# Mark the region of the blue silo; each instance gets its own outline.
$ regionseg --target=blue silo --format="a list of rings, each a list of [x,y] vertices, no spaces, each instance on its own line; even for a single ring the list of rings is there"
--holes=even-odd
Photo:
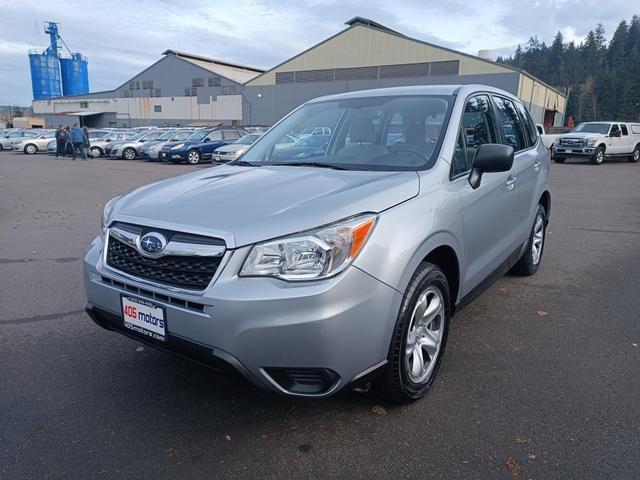
[[[69,58],[60,58],[60,60],[63,95],[70,95],[85,94],[89,92],[88,63],[86,59],[79,53],[75,53]]]
[[[42,53],[29,53],[33,95],[33,100],[39,100],[62,96],[60,69],[60,65],[57,56],[51,55],[46,52]]]
[[[80,53],[72,53],[59,35],[57,22],[46,22],[45,31],[50,37],[50,46],[43,52],[29,52],[32,81],[33,95],[34,100],[40,100],[65,95],[73,95],[89,93],[88,70],[88,62]],[[58,40],[62,42],[69,53],[69,57],[61,55]]]

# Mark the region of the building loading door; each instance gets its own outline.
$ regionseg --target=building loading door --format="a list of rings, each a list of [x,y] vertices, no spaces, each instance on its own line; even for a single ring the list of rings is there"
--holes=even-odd
[[[543,123],[545,127],[552,127],[554,124],[555,114],[555,110],[553,110],[545,109],[544,114],[544,119]]]

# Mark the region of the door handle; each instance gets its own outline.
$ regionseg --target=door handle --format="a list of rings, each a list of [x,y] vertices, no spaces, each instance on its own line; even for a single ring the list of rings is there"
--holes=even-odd
[[[539,172],[540,168],[542,162],[540,161],[536,161],[533,166],[533,170],[537,172],[538,170]]]
[[[509,176],[507,179],[506,184],[507,190],[511,191],[512,190],[514,189],[517,178],[517,177],[513,175],[509,175]]]

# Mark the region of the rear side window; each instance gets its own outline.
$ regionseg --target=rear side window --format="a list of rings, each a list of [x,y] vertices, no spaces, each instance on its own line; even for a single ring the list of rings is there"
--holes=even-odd
[[[502,128],[505,144],[513,147],[516,152],[520,151],[527,147],[527,143],[525,135],[525,128],[516,110],[514,103],[507,99],[500,97],[494,97],[495,102],[498,112],[499,122]]]
[[[629,135],[628,134],[628,130],[626,125],[625,124],[621,124],[622,135],[625,136]]]
[[[542,134],[542,127],[536,126],[526,108],[519,102],[514,102],[516,107],[525,126],[526,134],[527,132],[530,147],[536,144],[538,136],[538,133]]]

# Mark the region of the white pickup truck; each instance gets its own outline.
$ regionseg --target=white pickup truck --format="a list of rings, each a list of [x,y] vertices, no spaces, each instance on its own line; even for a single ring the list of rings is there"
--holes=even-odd
[[[586,122],[578,125],[572,132],[559,135],[553,145],[552,152],[552,157],[556,163],[563,163],[567,157],[585,157],[590,159],[591,163],[599,165],[608,157],[626,157],[631,162],[640,162],[640,123],[614,122]]]
[[[537,129],[540,137],[543,143],[547,149],[551,150],[554,143],[559,134],[547,134],[543,125],[541,124],[536,124]]]

